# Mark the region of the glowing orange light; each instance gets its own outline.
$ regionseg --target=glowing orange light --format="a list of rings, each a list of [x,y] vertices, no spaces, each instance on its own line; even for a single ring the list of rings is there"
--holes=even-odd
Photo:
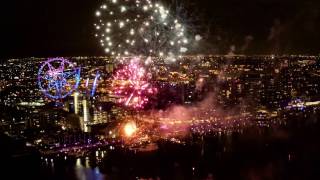
[[[131,122],[127,123],[124,127],[124,132],[127,137],[132,137],[137,130],[137,127],[135,123],[134,122]]]

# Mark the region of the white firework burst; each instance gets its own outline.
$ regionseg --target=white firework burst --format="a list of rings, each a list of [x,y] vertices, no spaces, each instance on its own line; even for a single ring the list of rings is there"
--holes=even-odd
[[[187,37],[186,27],[175,17],[170,12],[167,8],[159,3],[156,3],[150,0],[106,0],[95,13],[98,20],[94,25],[96,30],[95,38],[98,38],[100,45],[103,47],[106,54],[117,57],[130,56],[159,57],[166,59],[174,60],[178,57],[188,52],[188,46],[191,42]]]

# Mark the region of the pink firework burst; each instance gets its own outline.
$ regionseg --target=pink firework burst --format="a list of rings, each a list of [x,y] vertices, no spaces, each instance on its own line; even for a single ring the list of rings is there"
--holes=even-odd
[[[122,104],[127,107],[138,109],[144,108],[144,107],[149,101],[149,97],[157,93],[157,89],[153,87],[149,82],[151,78],[151,74],[147,72],[145,68],[140,64],[140,59],[135,58],[130,61],[130,64],[126,65],[122,68],[115,72],[112,83],[112,90],[114,95],[118,96],[118,103]]]

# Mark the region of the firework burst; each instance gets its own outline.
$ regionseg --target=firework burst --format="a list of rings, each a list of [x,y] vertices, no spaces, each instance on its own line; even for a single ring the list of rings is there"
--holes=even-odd
[[[188,46],[190,42],[186,35],[186,28],[177,18],[173,16],[167,8],[159,3],[154,3],[150,0],[105,0],[105,2],[95,14],[98,20],[94,25],[96,30],[97,30],[95,35],[107,54],[117,57],[130,56],[157,57],[161,57],[164,59],[174,61],[180,56],[188,51]]]
[[[131,60],[129,65],[125,65],[122,69],[119,69],[115,74],[112,81],[112,94],[113,94],[119,97],[118,103],[122,104],[127,107],[138,109],[143,108],[148,102],[150,96],[155,95],[157,89],[152,87],[152,85],[148,82],[151,78],[151,74],[147,73],[146,69],[141,66],[139,58],[135,58]]]

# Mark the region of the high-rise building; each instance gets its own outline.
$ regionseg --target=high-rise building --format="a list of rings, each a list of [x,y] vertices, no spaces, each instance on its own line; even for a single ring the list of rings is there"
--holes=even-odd
[[[88,101],[85,99],[83,99],[82,103],[83,111],[83,115],[84,116],[80,117],[80,121],[81,129],[83,132],[90,132],[90,130],[88,126],[88,125],[90,122],[90,114],[89,110]]]
[[[79,95],[81,95],[77,92],[75,92],[73,96],[74,96],[74,112],[75,114],[79,114]]]

